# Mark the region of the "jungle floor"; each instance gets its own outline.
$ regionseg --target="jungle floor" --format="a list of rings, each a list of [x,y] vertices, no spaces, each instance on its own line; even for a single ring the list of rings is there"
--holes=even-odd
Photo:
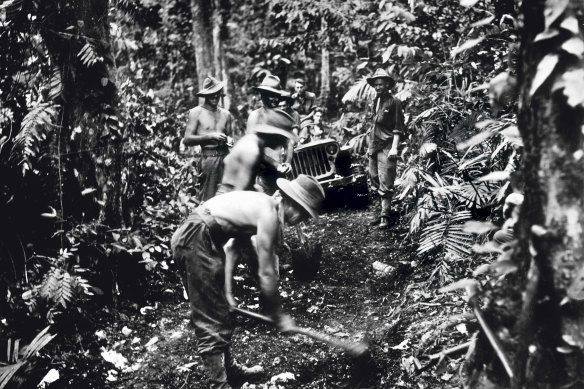
[[[466,342],[476,327],[461,294],[437,292],[441,283],[450,281],[447,277],[461,278],[477,264],[450,264],[451,268],[445,270],[433,257],[418,257],[408,234],[408,226],[395,215],[394,226],[384,231],[370,225],[371,216],[378,213],[378,201],[373,200],[366,209],[333,209],[308,224],[306,232],[311,242],[320,242],[323,248],[322,261],[316,277],[310,282],[297,281],[291,267],[291,251],[299,242],[293,229],[287,229],[286,240],[292,249],[283,249],[280,260],[280,288],[283,306],[300,326],[309,327],[345,340],[368,342],[374,364],[364,369],[342,351],[301,335],[282,335],[269,325],[238,317],[233,343],[234,355],[246,365],[262,365],[265,370],[258,380],[242,388],[460,388],[459,373],[466,349],[437,358],[440,352]],[[52,355],[49,366],[60,371],[60,378],[48,388],[208,388],[200,358],[196,354],[194,333],[189,324],[189,307],[183,296],[183,290],[171,267],[168,272],[153,276],[144,286],[138,303],[122,298],[116,307],[104,307],[94,314],[89,324],[57,339],[46,351]],[[235,281],[235,294],[243,308],[258,311],[258,289],[248,270],[239,268]],[[379,262],[392,266],[380,272]]]

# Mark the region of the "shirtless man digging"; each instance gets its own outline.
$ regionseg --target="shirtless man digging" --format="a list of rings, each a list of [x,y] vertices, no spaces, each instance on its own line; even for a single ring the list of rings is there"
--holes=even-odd
[[[261,367],[249,369],[237,363],[231,353],[231,339],[234,330],[229,306],[236,304],[231,292],[231,279],[235,264],[230,257],[226,257],[223,247],[229,239],[237,237],[249,240],[252,235],[256,235],[258,275],[267,313],[274,321],[281,332],[291,331],[294,323],[290,316],[282,312],[275,266],[275,247],[280,239],[284,223],[295,225],[311,217],[316,217],[318,209],[324,198],[324,190],[314,178],[301,174],[293,182],[282,178],[277,180],[278,191],[273,196],[251,191],[234,191],[217,195],[198,207],[175,232],[171,241],[172,250],[184,284],[187,288],[191,309],[191,317],[197,339],[197,348],[208,374],[211,389],[229,389],[232,382],[242,382],[261,371]]]

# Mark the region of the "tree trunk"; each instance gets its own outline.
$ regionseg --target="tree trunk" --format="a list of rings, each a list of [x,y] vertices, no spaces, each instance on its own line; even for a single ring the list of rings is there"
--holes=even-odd
[[[224,92],[226,96],[223,102],[225,107],[229,109],[231,102],[228,92],[230,91],[228,74],[226,69],[223,42],[226,36],[226,26],[230,4],[228,0],[191,0],[191,9],[193,20],[193,44],[195,51],[195,56],[199,89],[201,89],[205,78],[210,75],[220,79],[225,82]]]
[[[501,303],[504,299],[509,310],[507,321],[501,319],[496,327],[498,334],[510,334],[501,339],[513,367],[514,379],[510,381],[513,388],[579,388],[583,385],[581,373],[584,362],[584,258],[582,225],[584,220],[584,160],[583,156],[584,104],[582,93],[584,86],[584,64],[581,52],[571,50],[573,44],[582,45],[582,33],[573,14],[584,11],[584,3],[580,0],[560,1],[523,0],[522,8],[524,25],[521,50],[519,119],[518,125],[524,144],[524,163],[522,175],[525,182],[524,199],[516,231],[518,245],[513,254],[513,259],[520,269],[518,273],[508,278],[485,311],[493,319],[501,312]],[[509,388],[509,381],[503,378],[497,356],[482,343],[483,360],[474,364],[481,370],[468,384],[472,387]],[[546,25],[561,32],[554,37],[534,42],[535,37],[544,30]]]
[[[51,2],[43,2],[40,14],[45,15],[42,36],[54,65],[61,71],[63,108],[63,113],[57,142],[61,174],[70,174],[71,180],[78,179],[78,189],[97,186],[100,200],[99,221],[113,227],[123,225],[121,207],[122,201],[121,174],[122,148],[121,143],[123,136],[116,114],[117,90],[115,83],[115,64],[111,50],[110,27],[108,19],[109,0],[83,0],[71,4],[64,0]],[[69,205],[69,210],[61,209],[65,215],[78,211],[81,215],[71,215],[88,218],[92,216],[87,210],[67,199],[61,202]],[[83,128],[76,141],[71,141],[72,130],[77,127]],[[78,170],[77,178],[72,177],[73,170]],[[76,26],[78,31],[70,30],[70,26]],[[60,191],[71,196],[61,186]],[[61,10],[69,8],[69,12],[64,14]],[[88,62],[87,57],[98,58]],[[72,33],[55,33],[67,31]]]
[[[213,35],[213,5],[211,0],[191,0],[191,9],[193,21],[193,44],[195,51],[195,56],[199,89],[202,89],[204,78],[210,75],[215,76],[214,60],[213,56],[214,52]]]
[[[324,38],[323,43],[321,49],[321,83],[319,99],[320,101],[319,105],[326,107],[330,93],[330,60],[329,45],[328,28],[328,24],[326,19],[323,15],[321,25],[321,31]]]
[[[213,15],[213,52],[214,74],[225,82],[224,91],[225,96],[223,99],[223,104],[224,108],[229,109],[231,105],[229,76],[227,70],[223,43],[227,36],[227,30],[226,25],[229,14],[230,5],[229,0],[216,0],[215,5],[215,9]]]

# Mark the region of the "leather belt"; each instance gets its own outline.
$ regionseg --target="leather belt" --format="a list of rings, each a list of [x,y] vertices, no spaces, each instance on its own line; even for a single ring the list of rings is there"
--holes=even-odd
[[[230,150],[221,148],[222,149],[202,149],[201,151],[201,155],[207,157],[211,157],[224,156],[228,154]]]

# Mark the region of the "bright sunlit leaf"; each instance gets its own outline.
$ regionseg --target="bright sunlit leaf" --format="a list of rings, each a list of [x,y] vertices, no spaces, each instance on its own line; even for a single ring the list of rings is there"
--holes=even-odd
[[[561,48],[565,51],[578,57],[581,58],[584,53],[584,41],[578,37],[573,37],[562,44]]]
[[[509,179],[509,172],[503,171],[493,171],[495,172],[488,173],[488,174],[477,179],[475,180],[478,182],[492,182],[505,181]]]
[[[569,31],[576,35],[580,32],[579,31],[578,22],[576,18],[571,16],[562,21],[560,25],[561,28]]]
[[[453,49],[451,53],[451,57],[453,58],[458,54],[474,47],[480,43],[486,38],[484,37],[474,39],[470,39],[459,46]]]
[[[546,7],[544,12],[545,20],[545,28],[546,30],[556,21],[558,17],[562,15],[569,3],[569,0],[546,0]]]
[[[584,69],[577,69],[575,70],[569,71],[563,74],[560,82],[563,86],[563,94],[567,97],[567,101],[570,106],[575,107],[579,105],[584,106]]]
[[[495,18],[494,16],[490,16],[488,17],[471,24],[471,27],[477,27],[490,24]]]
[[[556,54],[548,54],[541,60],[537,67],[536,74],[532,82],[529,94],[530,97],[534,95],[534,94],[549,77],[552,73],[556,66],[559,60],[559,56]]]
[[[460,5],[468,8],[473,6],[479,1],[477,0],[460,0]]]

